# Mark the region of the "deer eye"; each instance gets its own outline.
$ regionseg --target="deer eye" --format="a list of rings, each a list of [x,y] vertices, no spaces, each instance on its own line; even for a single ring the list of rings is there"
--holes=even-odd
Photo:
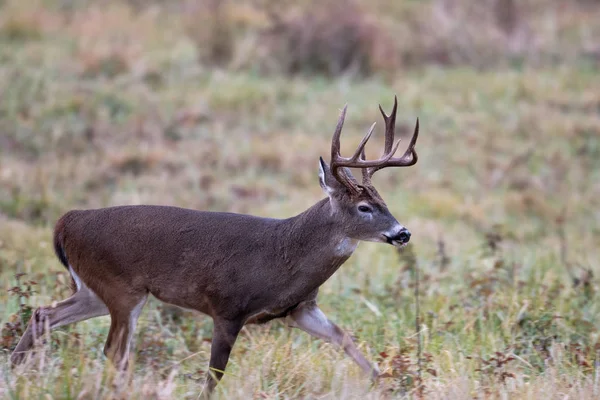
[[[359,212],[367,213],[371,213],[372,211],[372,210],[369,206],[363,205],[358,206],[358,208]]]

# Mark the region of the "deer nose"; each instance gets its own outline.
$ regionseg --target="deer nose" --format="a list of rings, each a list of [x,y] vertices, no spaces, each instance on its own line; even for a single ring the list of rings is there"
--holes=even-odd
[[[409,231],[405,228],[403,228],[398,234],[398,236],[397,236],[400,241],[404,243],[408,243],[410,239],[411,235],[410,231]]]

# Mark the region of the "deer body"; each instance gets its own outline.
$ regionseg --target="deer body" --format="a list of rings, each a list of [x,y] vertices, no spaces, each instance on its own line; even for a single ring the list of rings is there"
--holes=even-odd
[[[37,309],[11,357],[13,364],[21,363],[47,325],[50,329],[110,313],[111,325],[104,351],[120,370],[126,368],[136,323],[149,294],[167,303],[202,312],[212,317],[214,322],[209,374],[204,392],[209,394],[223,374],[233,345],[243,324],[263,323],[275,318],[285,318],[289,325],[304,330],[313,336],[338,344],[366,372],[375,377],[379,371],[360,352],[349,335],[328,319],[316,305],[317,289],[351,256],[360,240],[386,243],[401,247],[410,240],[410,233],[392,216],[370,180],[373,173],[386,166],[411,166],[418,160],[414,147],[418,133],[418,122],[408,149],[401,158],[393,157],[398,145],[393,145],[397,101],[390,117],[383,113],[386,128],[384,156],[376,161],[365,160],[364,147],[372,132],[373,126],[351,158],[339,156],[339,141],[346,109],[342,112],[332,142],[332,157],[330,166],[320,159],[320,185],[328,196],[297,216],[286,219],[276,219],[229,213],[207,212],[172,207],[141,205],[70,211],[57,221],[54,233],[54,245],[58,258],[69,271],[76,289],[71,297],[52,306]],[[346,167],[362,168],[364,181],[360,185]]]
[[[352,253],[338,254],[339,243],[345,239],[331,218],[328,200],[323,200],[298,216],[280,220],[228,213],[204,212],[173,207],[155,206],[129,206],[68,212],[57,224],[57,232],[69,264],[78,277],[95,293],[102,295],[116,286],[126,286],[128,292],[150,293],[162,301],[182,307],[200,311],[213,317],[246,320],[259,313],[279,314],[303,301],[333,274]],[[119,299],[119,292],[100,297]]]

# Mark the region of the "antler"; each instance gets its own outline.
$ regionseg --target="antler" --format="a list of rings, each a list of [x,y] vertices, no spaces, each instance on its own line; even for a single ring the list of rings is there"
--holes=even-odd
[[[372,124],[368,132],[361,141],[353,155],[347,158],[340,155],[340,138],[347,108],[347,104],[343,109],[339,118],[335,132],[332,139],[331,156],[331,170],[334,177],[352,191],[356,193],[362,191],[360,187],[344,168],[362,168],[363,180],[363,185],[369,185],[372,175],[380,169],[387,167],[402,167],[414,165],[418,159],[417,153],[414,148],[418,137],[419,127],[419,120],[417,120],[414,132],[408,147],[402,157],[393,157],[399,146],[400,139],[394,145],[395,123],[397,108],[397,97],[395,96],[394,106],[390,116],[386,115],[381,106],[379,107],[384,119],[385,125],[385,138],[384,151],[382,157],[376,160],[366,160],[364,149],[374,130],[375,123]]]

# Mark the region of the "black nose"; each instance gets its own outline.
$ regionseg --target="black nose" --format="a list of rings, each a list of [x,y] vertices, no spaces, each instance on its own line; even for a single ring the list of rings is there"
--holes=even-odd
[[[397,237],[398,237],[398,239],[404,243],[408,243],[410,239],[411,235],[410,231],[409,231],[405,228],[403,228],[399,233]]]

